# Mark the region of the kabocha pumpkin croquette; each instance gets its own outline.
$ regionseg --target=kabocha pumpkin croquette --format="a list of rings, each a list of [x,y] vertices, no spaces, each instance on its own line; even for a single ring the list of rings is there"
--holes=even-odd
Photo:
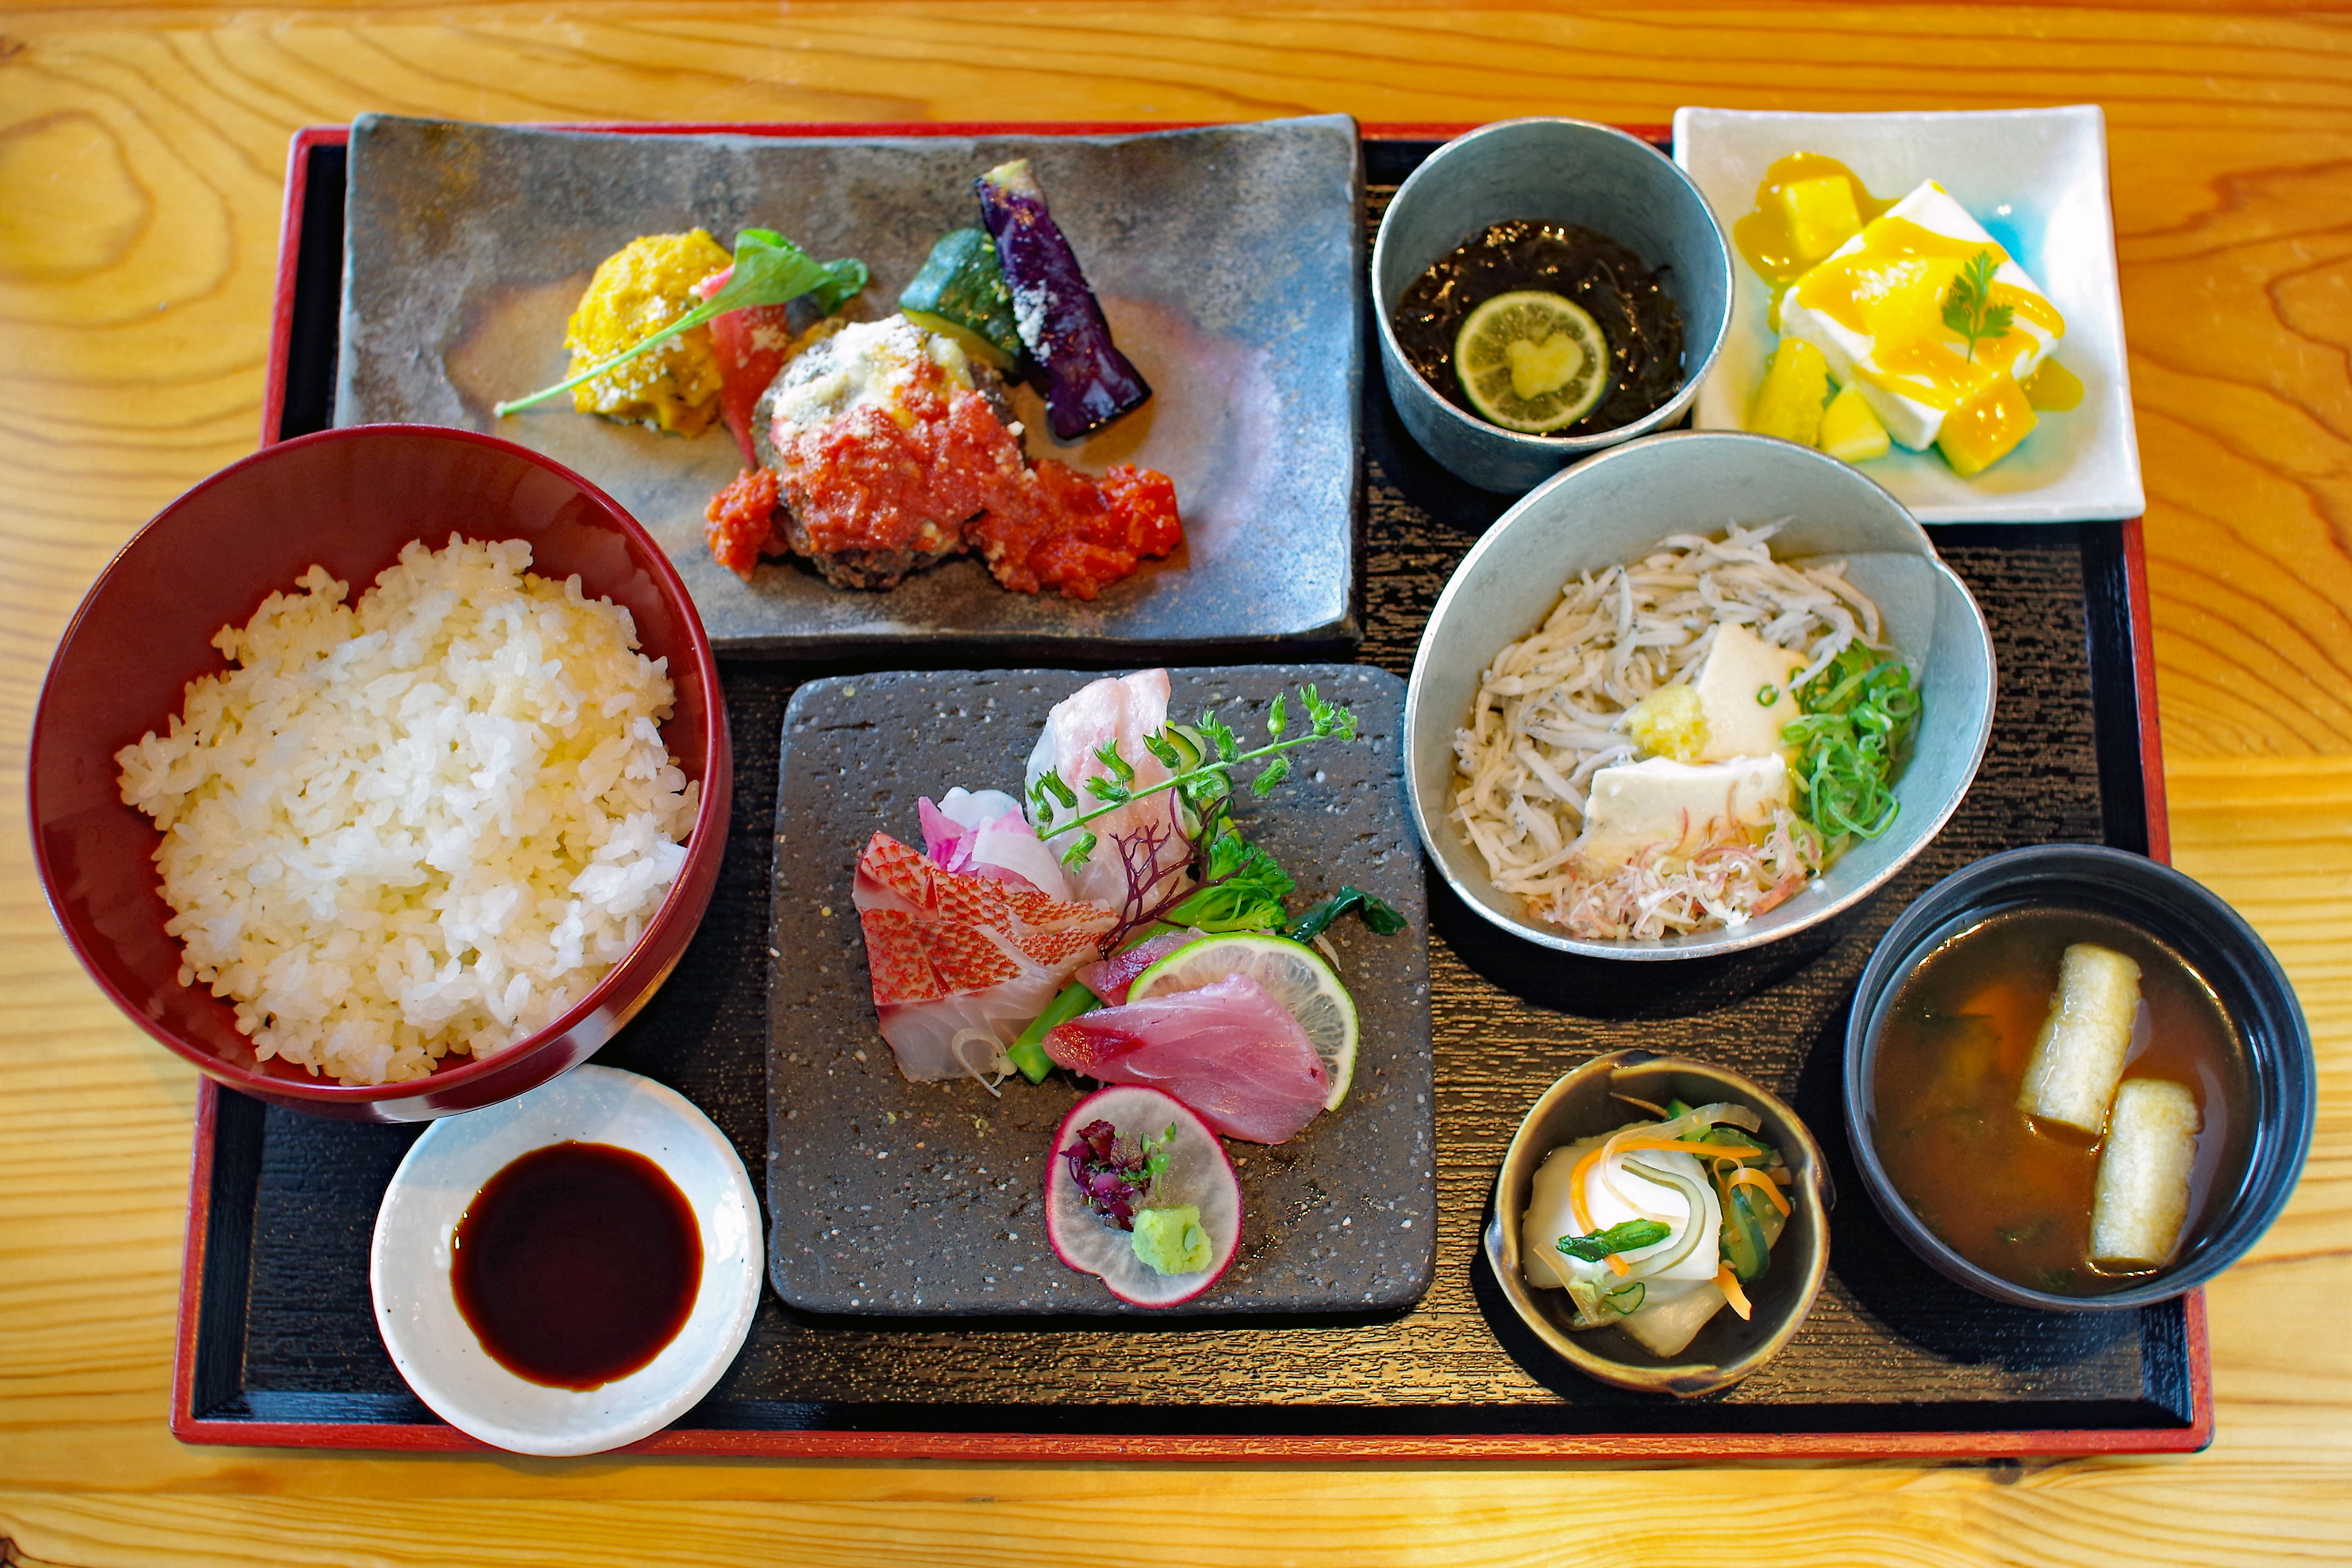
[[[572,353],[571,374],[583,372],[669,325],[698,303],[690,291],[694,285],[730,266],[732,258],[703,229],[640,237],[602,262],[567,323],[565,344]],[[707,325],[693,329],[572,390],[575,409],[682,436],[695,436],[709,426],[717,412],[721,379]]]

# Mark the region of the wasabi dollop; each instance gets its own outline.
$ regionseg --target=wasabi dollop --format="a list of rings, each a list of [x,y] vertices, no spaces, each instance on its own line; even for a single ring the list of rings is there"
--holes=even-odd
[[[1211,1239],[1200,1222],[1200,1210],[1195,1205],[1140,1208],[1133,1213],[1132,1246],[1137,1258],[1158,1274],[1170,1275],[1197,1272],[1208,1267],[1214,1254]]]

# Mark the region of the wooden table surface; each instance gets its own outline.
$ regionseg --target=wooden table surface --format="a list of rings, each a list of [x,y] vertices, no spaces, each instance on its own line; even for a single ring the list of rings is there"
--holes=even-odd
[[[16,4],[0,12],[0,1564],[184,1563],[1024,1563],[1043,1560],[1255,1564],[1745,1562],[2243,1563],[2352,1559],[2352,22],[2281,8],[1853,6],[1588,9],[1092,5],[725,5],[671,0],[463,6],[381,0],[340,8]],[[287,136],[368,110],[500,121],[1228,120],[1333,110],[1385,121],[1474,121],[1531,112],[1662,123],[1678,103],[1841,110],[2078,103],[2105,106],[2147,505],[2147,530],[2176,861],[2232,900],[2281,952],[2313,1023],[2322,1078],[2317,1141],[2295,1200],[2257,1250],[2209,1289],[2220,1436],[2203,1456],[2031,1465],[1139,1469],[350,1457],[178,1446],[164,1426],[194,1078],[108,1005],[73,962],[41,902],[22,821],[24,739],[46,661],[68,616],[110,552],[174,493],[256,446]]]

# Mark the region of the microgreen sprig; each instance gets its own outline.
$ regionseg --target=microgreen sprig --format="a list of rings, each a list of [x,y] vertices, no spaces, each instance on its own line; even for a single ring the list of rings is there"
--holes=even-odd
[[[1963,266],[1942,303],[1943,324],[1968,341],[1967,357],[1970,362],[1979,341],[1999,338],[2010,330],[2013,316],[2013,307],[1992,302],[1991,290],[1997,265],[1990,250],[1979,250]]]
[[[1252,795],[1263,799],[1289,775],[1293,749],[1322,739],[1353,740],[1359,724],[1350,709],[1321,699],[1315,687],[1307,684],[1298,694],[1307,720],[1306,728],[1293,733],[1287,693],[1276,696],[1266,718],[1267,742],[1255,747],[1244,747],[1234,730],[1207,710],[1183,741],[1198,736],[1195,759],[1167,728],[1143,737],[1143,745],[1171,773],[1168,779],[1137,788],[1135,766],[1122,755],[1116,737],[1092,752],[1106,771],[1084,781],[1085,795],[1097,804],[1086,810],[1079,792],[1054,770],[1045,773],[1030,787],[1034,820],[1050,823],[1058,810],[1075,813],[1063,822],[1038,828],[1039,838],[1047,839],[1076,830],[1079,835],[1062,854],[1063,863],[1074,868],[1086,863],[1098,841],[1084,826],[1138,800],[1172,790],[1196,812],[1231,795],[1234,769],[1263,760],[1265,765],[1248,781]]]
[[[851,258],[820,264],[774,230],[750,229],[740,232],[727,282],[704,301],[663,328],[613,356],[551,386],[520,398],[493,405],[498,417],[542,403],[586,383],[719,315],[741,309],[782,304],[808,294],[828,316],[865,287],[869,275],[866,263]]]

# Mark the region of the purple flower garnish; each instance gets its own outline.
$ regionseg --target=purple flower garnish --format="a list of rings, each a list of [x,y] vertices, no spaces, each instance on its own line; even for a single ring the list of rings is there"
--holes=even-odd
[[[1133,1209],[1148,1194],[1155,1173],[1148,1149],[1132,1140],[1122,1143],[1112,1122],[1097,1120],[1078,1130],[1077,1140],[1062,1151],[1074,1181],[1096,1215],[1120,1230],[1133,1230]]]

